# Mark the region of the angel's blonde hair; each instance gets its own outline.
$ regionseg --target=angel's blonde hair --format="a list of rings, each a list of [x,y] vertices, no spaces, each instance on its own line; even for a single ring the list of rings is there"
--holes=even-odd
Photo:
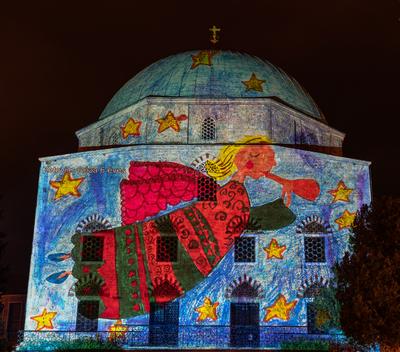
[[[226,146],[221,149],[216,159],[206,161],[205,167],[208,175],[216,180],[223,180],[233,174],[238,169],[234,163],[234,159],[238,152],[244,147],[249,144],[269,144],[273,142],[265,136],[259,135],[255,136],[245,136],[237,141],[232,145]]]

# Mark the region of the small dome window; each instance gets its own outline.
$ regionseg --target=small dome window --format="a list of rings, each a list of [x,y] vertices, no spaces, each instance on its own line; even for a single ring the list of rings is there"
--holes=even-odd
[[[202,124],[201,133],[201,138],[206,141],[211,141],[216,139],[216,120],[212,117],[206,117],[203,122]]]

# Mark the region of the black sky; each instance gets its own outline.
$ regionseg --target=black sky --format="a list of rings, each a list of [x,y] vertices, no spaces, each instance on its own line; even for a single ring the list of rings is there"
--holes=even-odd
[[[7,235],[8,247],[4,260],[10,266],[8,292],[22,292],[26,290],[31,249],[39,166],[38,157],[74,152],[78,149],[75,131],[96,121],[107,102],[122,85],[139,71],[160,58],[186,50],[209,48],[209,27],[215,24],[222,28],[220,48],[243,51],[267,59],[293,76],[308,90],[322,110],[331,126],[346,133],[344,156],[372,161],[372,178],[374,194],[400,194],[399,138],[400,26],[400,1],[392,0],[280,1],[206,1],[202,0],[172,1],[130,1],[47,1],[15,2],[0,6],[0,127],[1,134],[0,166],[0,207],[3,211],[0,228]]]

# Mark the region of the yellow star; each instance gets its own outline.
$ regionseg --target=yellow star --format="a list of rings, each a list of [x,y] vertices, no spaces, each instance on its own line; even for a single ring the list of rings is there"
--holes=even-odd
[[[41,314],[34,316],[33,316],[29,318],[35,321],[36,321],[37,325],[35,329],[35,331],[39,331],[45,328],[49,329],[53,329],[52,319],[57,315],[57,312],[47,312],[46,308],[44,308]]]
[[[356,212],[351,213],[346,209],[340,217],[335,220],[335,221],[339,226],[339,230],[345,229],[346,228],[350,228],[354,221],[356,216]]]
[[[191,69],[193,69],[199,66],[200,65],[204,65],[211,66],[212,64],[212,58],[217,52],[213,50],[201,50],[198,54],[194,55],[192,55],[192,62]]]
[[[327,191],[334,197],[332,203],[339,201],[349,202],[349,197],[350,195],[353,191],[353,189],[347,188],[344,182],[343,181],[339,181],[339,182],[336,189]]]
[[[263,248],[267,255],[267,259],[275,258],[279,259],[283,259],[283,253],[286,249],[286,247],[285,245],[281,246],[280,247],[276,239],[273,238],[270,242],[269,246]]]
[[[274,303],[269,307],[265,308],[266,312],[266,316],[264,318],[264,322],[267,322],[273,319],[280,319],[286,321],[290,320],[290,314],[292,310],[293,310],[297,303],[297,300],[288,303],[285,296],[281,294],[280,294]]]
[[[177,132],[181,131],[180,130],[180,126],[179,122],[187,119],[187,115],[180,115],[175,117],[173,113],[170,110],[164,118],[155,119],[159,124],[158,133],[160,133],[168,129],[169,128],[171,128]]]
[[[252,74],[249,80],[245,81],[242,81],[242,83],[246,86],[246,90],[254,90],[259,92],[263,92],[263,89],[262,84],[265,83],[265,80],[261,80],[256,77],[255,73],[252,73]]]
[[[197,320],[198,321],[202,321],[208,318],[213,320],[217,320],[217,316],[216,309],[219,304],[220,303],[216,302],[213,304],[210,298],[206,297],[204,300],[204,304],[194,310],[200,314]]]
[[[84,179],[84,177],[73,179],[71,175],[71,172],[67,171],[66,171],[63,176],[61,181],[50,181],[50,185],[57,190],[54,199],[58,199],[62,197],[67,195],[71,195],[77,197],[78,197],[82,194],[77,190],[81,183]]]
[[[128,330],[128,326],[127,325],[123,325],[121,320],[118,320],[114,323],[116,324],[111,325],[108,330],[109,334],[109,340],[111,341],[115,341],[115,340],[124,338]]]
[[[125,140],[128,136],[140,136],[140,132],[139,130],[141,126],[142,122],[140,121],[136,121],[132,118],[129,118],[124,127],[123,125],[121,128],[122,136]]]

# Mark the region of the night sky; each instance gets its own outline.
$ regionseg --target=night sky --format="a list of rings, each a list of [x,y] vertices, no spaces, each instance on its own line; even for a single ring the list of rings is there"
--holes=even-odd
[[[3,263],[9,264],[7,292],[26,293],[33,231],[40,157],[75,152],[79,143],[73,132],[96,121],[105,105],[122,85],[142,69],[159,59],[183,51],[210,48],[208,28],[214,24],[222,28],[220,48],[241,51],[267,59],[297,79],[313,97],[325,115],[329,125],[345,133],[344,156],[372,161],[372,179],[374,194],[400,195],[399,93],[400,73],[400,1],[391,0],[281,1],[147,1],[131,1],[85,1],[75,2],[46,1],[14,2],[0,7],[0,128],[1,132],[0,205],[3,215],[0,221],[0,230],[5,233],[8,244]]]

